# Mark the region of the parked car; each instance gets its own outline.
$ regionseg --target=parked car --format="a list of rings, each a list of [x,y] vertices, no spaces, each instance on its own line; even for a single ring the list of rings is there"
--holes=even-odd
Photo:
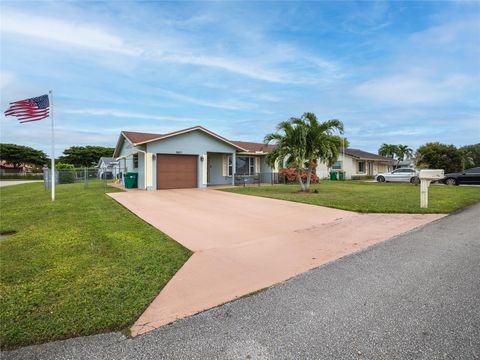
[[[468,169],[461,172],[445,174],[445,176],[442,182],[447,185],[473,184],[480,184],[480,167],[476,167],[474,168]]]
[[[417,183],[419,180],[418,175],[418,171],[414,169],[410,168],[400,168],[390,172],[377,174],[374,179],[379,182],[404,182]]]

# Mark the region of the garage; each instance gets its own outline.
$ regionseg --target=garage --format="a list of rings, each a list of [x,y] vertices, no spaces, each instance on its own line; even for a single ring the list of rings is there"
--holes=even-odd
[[[198,155],[173,155],[157,154],[157,189],[168,189],[191,188],[195,188],[198,186],[197,179],[197,169]]]

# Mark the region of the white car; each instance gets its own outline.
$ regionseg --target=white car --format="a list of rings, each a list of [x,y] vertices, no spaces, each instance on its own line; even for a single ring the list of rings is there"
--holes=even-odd
[[[400,168],[390,172],[378,174],[375,176],[375,180],[379,182],[405,182],[416,183],[419,181],[418,174],[419,174],[417,170],[409,168]]]

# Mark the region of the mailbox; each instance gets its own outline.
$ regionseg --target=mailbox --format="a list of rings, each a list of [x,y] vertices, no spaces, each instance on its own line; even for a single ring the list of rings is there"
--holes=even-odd
[[[419,175],[420,183],[420,204],[421,208],[428,208],[428,188],[431,182],[440,180],[444,178],[444,170],[440,169],[425,169],[420,171]]]
[[[420,180],[425,179],[423,180],[428,180],[433,181],[440,180],[444,178],[444,170],[442,169],[423,169],[425,170],[420,170],[419,176]]]

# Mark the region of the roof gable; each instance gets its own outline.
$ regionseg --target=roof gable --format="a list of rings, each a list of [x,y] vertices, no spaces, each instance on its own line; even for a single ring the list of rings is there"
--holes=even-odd
[[[240,150],[243,151],[248,151],[244,148],[217,134],[201,126],[192,127],[165,134],[161,134],[143,133],[127,131],[122,131],[121,134],[126,139],[135,146],[155,141],[159,141],[168,138],[194,131],[201,131]]]
[[[345,148],[345,154],[354,157],[361,159],[384,161],[392,162],[391,161],[393,160],[390,158],[371,153],[358,149],[347,148],[346,150]]]

